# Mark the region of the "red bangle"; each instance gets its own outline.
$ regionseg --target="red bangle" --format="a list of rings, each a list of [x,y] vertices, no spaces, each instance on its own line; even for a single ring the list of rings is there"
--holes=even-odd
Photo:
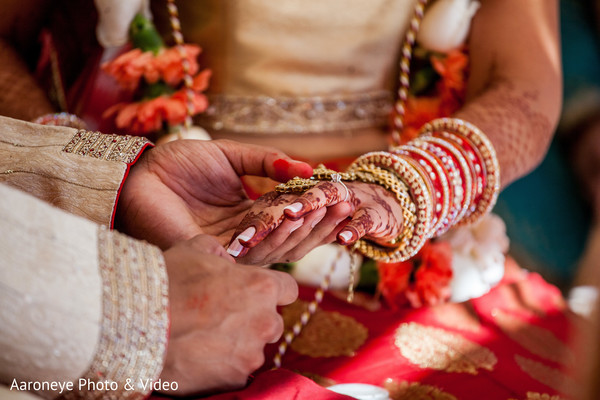
[[[460,199],[460,204],[457,198],[454,204],[459,204],[457,214],[454,219],[450,221],[453,226],[464,217],[468,209],[472,199],[472,192],[473,182],[470,168],[462,154],[453,146],[445,140],[430,136],[420,136],[417,143],[421,141],[427,143],[427,149],[433,152],[448,165],[451,161],[458,172],[459,179],[455,180],[460,182],[460,186],[456,185],[453,186],[454,191],[454,195]],[[416,147],[422,147],[418,145]]]
[[[475,221],[492,209],[496,202],[500,189],[500,168],[494,147],[488,138],[481,130],[471,123],[455,118],[442,118],[433,121],[423,126],[422,131],[425,134],[431,134],[434,132],[450,132],[462,137],[472,144],[474,149],[479,153],[478,157],[484,167],[484,181],[483,190],[480,199],[476,202],[474,211],[461,222],[464,223],[470,223]]]
[[[420,166],[425,170],[425,174],[431,182],[433,190],[434,212],[432,222],[432,236],[436,236],[439,229],[443,226],[447,224],[447,220],[450,209],[450,190],[447,176],[439,160],[429,153],[417,147],[407,144],[393,149],[393,153],[404,154],[415,159]]]

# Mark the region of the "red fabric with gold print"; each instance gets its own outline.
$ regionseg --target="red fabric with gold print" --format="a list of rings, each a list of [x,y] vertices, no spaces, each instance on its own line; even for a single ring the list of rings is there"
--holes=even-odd
[[[507,260],[507,274],[502,283],[484,296],[462,303],[448,303],[432,307],[391,309],[359,294],[353,304],[348,304],[343,294],[327,293],[319,309],[283,358],[283,370],[270,370],[277,345],[267,347],[266,365],[244,390],[208,397],[215,400],[238,399],[344,399],[323,387],[334,384],[347,383],[365,383],[387,388],[391,399],[517,399],[540,398],[565,399],[572,395],[576,384],[573,375],[575,364],[575,351],[570,344],[572,320],[559,290],[546,282],[536,273],[529,273],[519,268],[512,260]],[[301,286],[299,302],[282,309],[287,329],[296,321],[303,306],[313,298],[314,290]]]

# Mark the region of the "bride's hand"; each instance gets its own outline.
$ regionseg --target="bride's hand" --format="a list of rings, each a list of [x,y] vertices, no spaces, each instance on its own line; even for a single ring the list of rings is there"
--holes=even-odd
[[[342,245],[349,245],[364,237],[374,241],[384,243],[396,238],[402,229],[402,210],[393,193],[378,185],[359,182],[337,182],[323,181],[300,196],[292,194],[269,193],[257,200],[236,230],[228,249],[229,253],[237,257],[242,262],[249,264],[296,261],[315,247],[335,240]]]

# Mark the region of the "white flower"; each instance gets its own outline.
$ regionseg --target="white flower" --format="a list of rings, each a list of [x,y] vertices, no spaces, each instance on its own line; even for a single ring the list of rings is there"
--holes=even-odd
[[[474,259],[458,252],[453,255],[452,269],[454,274],[450,283],[451,293],[450,301],[455,302],[462,302],[474,298],[482,296],[490,290],[490,285],[484,282],[479,271],[479,267]]]
[[[145,17],[150,18],[151,14],[148,0],[94,0],[99,16],[98,24],[96,28],[96,35],[99,43],[106,48],[120,46],[124,45],[129,39],[128,32],[130,24],[134,17],[138,13],[142,13]]]
[[[452,290],[451,301],[459,302],[483,295],[500,282],[504,274],[505,254],[508,250],[509,240],[506,234],[506,226],[501,218],[493,214],[489,214],[474,225],[454,228],[441,238],[450,243],[453,251],[453,259],[452,263],[453,277],[450,285]]]
[[[351,254],[345,247],[334,244],[327,244],[314,249],[294,264],[291,274],[299,283],[315,287],[320,286],[323,279],[329,272],[333,264],[335,264],[335,269],[331,276],[330,289],[348,289],[350,273]],[[357,254],[354,255],[355,276],[354,283],[358,284],[360,266],[363,258]]]
[[[476,0],[437,0],[426,12],[424,17],[416,40],[425,48],[429,50],[445,53],[457,48],[463,44],[468,34],[472,18],[480,6],[480,3]]]

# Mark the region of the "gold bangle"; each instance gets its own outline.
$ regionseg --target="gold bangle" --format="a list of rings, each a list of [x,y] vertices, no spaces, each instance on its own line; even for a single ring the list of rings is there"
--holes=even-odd
[[[415,213],[416,207],[410,196],[407,186],[395,174],[383,169],[376,167],[373,164],[368,166],[359,166],[352,170],[360,182],[371,183],[377,184],[394,193],[397,200],[402,208],[403,222],[403,229],[399,236],[387,244],[394,247],[394,252],[401,248],[405,248],[410,242],[413,235],[416,219]]]
[[[416,207],[416,218],[412,236],[409,243],[403,248],[398,247],[392,252],[388,249],[383,249],[379,246],[367,244],[365,240],[357,242],[355,248],[367,256],[386,261],[402,261],[410,258],[416,254],[428,239],[431,232],[431,225],[433,209],[433,202],[427,184],[419,172],[407,161],[393,154],[386,152],[372,152],[364,155],[355,160],[348,170],[351,172],[359,167],[378,167],[396,174],[401,181],[408,187],[411,197]]]

